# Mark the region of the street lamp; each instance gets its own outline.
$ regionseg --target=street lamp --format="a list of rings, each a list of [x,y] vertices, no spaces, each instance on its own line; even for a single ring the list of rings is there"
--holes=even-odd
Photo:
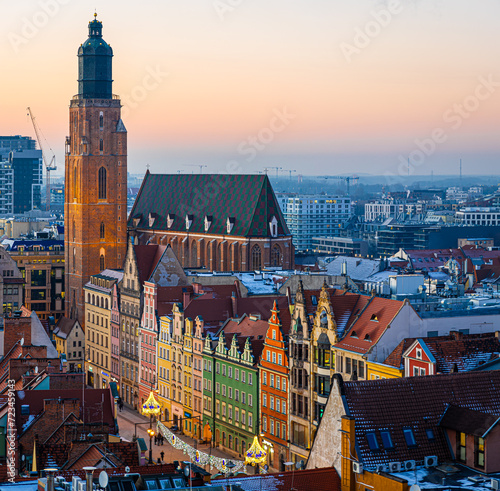
[[[290,490],[294,490],[293,484],[294,480],[294,473],[295,467],[294,462],[290,461],[286,462],[284,462],[284,465],[288,467],[292,466],[292,475],[291,486]]]
[[[155,433],[155,431],[151,428],[149,428],[148,427],[147,432],[149,435],[150,439],[149,458],[149,464],[151,464],[153,463],[152,458],[152,438],[154,437]]]
[[[149,462],[149,464],[153,464],[152,455],[152,439],[155,433],[152,427],[153,416],[158,416],[161,412],[161,407],[157,401],[154,396],[154,392],[152,390],[147,400],[142,407],[142,413],[147,416],[148,414],[150,418],[150,428],[148,429],[148,433],[150,437]]]

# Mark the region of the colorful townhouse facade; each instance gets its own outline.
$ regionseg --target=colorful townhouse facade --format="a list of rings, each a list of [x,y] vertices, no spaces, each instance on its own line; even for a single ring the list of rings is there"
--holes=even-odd
[[[172,320],[170,316],[161,316],[159,319],[159,333],[157,343],[157,364],[158,392],[157,398],[162,408],[162,412],[160,416],[160,420],[165,422],[167,426],[172,426],[171,417],[171,383],[170,379],[171,369],[171,330]]]
[[[245,452],[251,445],[255,436],[259,435],[261,431],[259,417],[259,378],[258,361],[263,345],[262,340],[253,339],[249,336],[240,336],[236,333],[226,333],[222,330],[218,335],[218,339],[213,356],[213,363],[215,367],[213,382],[214,391],[213,396],[215,401],[213,415],[215,433],[214,440],[215,445],[221,449],[238,458],[242,458]]]
[[[268,322],[269,326],[266,335],[259,368],[260,398],[259,397],[263,436],[262,443],[267,453],[269,467],[282,471],[285,471],[285,464],[288,460],[289,416],[289,379],[288,346],[285,340],[286,334],[283,330],[276,301],[272,309],[272,315]]]
[[[147,281],[144,284],[144,304],[143,313],[139,330],[139,392],[140,406],[142,407],[148,398],[151,391],[156,390],[157,384],[157,358],[158,319],[156,315],[157,301],[157,287],[155,283]]]

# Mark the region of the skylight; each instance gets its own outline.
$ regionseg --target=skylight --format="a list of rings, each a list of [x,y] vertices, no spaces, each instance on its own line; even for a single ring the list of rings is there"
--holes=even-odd
[[[375,432],[367,432],[366,435],[369,447],[371,451],[375,451],[379,450],[379,445],[376,436]]]
[[[416,442],[415,437],[411,428],[404,428],[403,431],[406,442],[409,447],[413,447],[416,446]]]
[[[391,435],[389,431],[387,430],[381,430],[380,432],[382,440],[383,445],[385,449],[390,450],[394,448]]]
[[[433,429],[429,428],[425,429],[428,440],[432,441],[435,440],[435,437]]]

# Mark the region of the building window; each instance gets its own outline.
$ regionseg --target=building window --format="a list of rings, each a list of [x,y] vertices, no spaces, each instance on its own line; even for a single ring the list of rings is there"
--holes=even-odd
[[[475,437],[475,451],[476,461],[475,463],[477,467],[479,467],[484,468],[485,462],[485,443],[483,438],[479,437]]]
[[[279,245],[275,244],[272,249],[271,254],[271,266],[277,267],[282,266],[282,258],[281,249]]]
[[[104,122],[103,114],[101,111],[99,118],[99,126],[100,130],[103,130]]]
[[[101,222],[100,229],[100,239],[105,239],[105,226],[104,222]]]
[[[466,435],[465,433],[457,432],[457,460],[458,460],[462,462],[466,462]]]
[[[252,262],[251,262],[253,270],[257,270],[261,269],[261,250],[259,246],[258,245],[254,245],[251,252],[251,256]]]
[[[101,199],[106,199],[107,197],[107,172],[105,168],[101,167],[98,172],[98,198]]]
[[[370,450],[373,451],[378,451],[379,449],[379,445],[376,436],[375,432],[368,432],[367,431],[366,436]]]
[[[105,267],[105,258],[104,254],[101,254],[100,257],[100,271],[104,271]]]

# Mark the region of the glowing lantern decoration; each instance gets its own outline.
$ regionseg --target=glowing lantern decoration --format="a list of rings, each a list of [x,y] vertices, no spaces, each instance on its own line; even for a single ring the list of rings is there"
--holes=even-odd
[[[255,465],[264,463],[266,460],[267,454],[264,450],[259,443],[257,435],[255,436],[252,444],[250,448],[246,452],[245,464]]]
[[[155,415],[155,416],[161,413],[161,407],[155,398],[152,390],[146,402],[143,404],[142,409],[142,413],[146,415],[152,416]]]

